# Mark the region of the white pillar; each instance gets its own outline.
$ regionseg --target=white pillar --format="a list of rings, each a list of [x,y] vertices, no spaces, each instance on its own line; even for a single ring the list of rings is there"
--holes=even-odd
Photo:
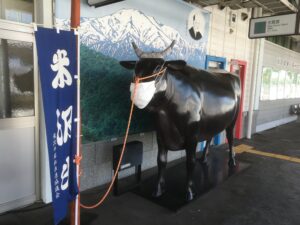
[[[260,39],[255,39],[254,42],[254,52],[253,56],[252,73],[251,79],[250,96],[249,108],[248,119],[248,125],[246,137],[251,140],[252,129],[253,117],[253,113],[255,105],[255,99],[257,88],[256,90],[257,84],[257,77],[259,77],[261,70],[260,68],[262,63],[263,53],[263,47],[262,40]],[[253,17],[257,17],[262,16],[262,8],[255,8],[253,11]]]

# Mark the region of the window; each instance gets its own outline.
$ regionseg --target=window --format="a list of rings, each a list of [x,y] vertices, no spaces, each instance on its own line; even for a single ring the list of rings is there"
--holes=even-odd
[[[272,69],[271,76],[270,91],[270,98],[268,99],[272,100],[276,100],[277,99],[278,85],[278,79],[279,75],[277,71],[273,71]]]
[[[295,98],[295,89],[296,85],[295,78],[295,74],[291,72],[287,72],[286,78],[285,81],[284,98]]]
[[[0,0],[0,19],[2,19],[23,23],[29,23],[33,22],[34,9],[34,5],[33,0]]]
[[[264,68],[263,70],[262,79],[261,96],[261,100],[269,100],[270,98],[270,88],[271,72],[272,72],[271,68]]]
[[[268,67],[264,67],[266,68],[263,68],[262,78],[261,91],[260,99],[263,100],[289,99],[290,98],[300,98],[300,75],[290,71],[280,70],[281,71],[273,70],[275,69]]]
[[[286,71],[282,70],[279,71],[278,79],[277,94],[277,99],[283,99],[284,97],[285,91],[284,93],[285,85]]]
[[[28,42],[16,41],[4,39],[0,39],[0,81],[0,119],[5,118],[10,118],[30,116],[34,116],[34,93],[33,70],[33,44]]]
[[[296,90],[296,97],[299,98],[300,98],[300,74],[297,74],[297,80],[296,85],[297,83],[296,87],[297,85]]]

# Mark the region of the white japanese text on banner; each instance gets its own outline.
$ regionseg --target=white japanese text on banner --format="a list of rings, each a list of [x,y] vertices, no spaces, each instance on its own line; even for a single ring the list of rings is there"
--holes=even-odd
[[[76,164],[73,163],[76,153],[76,145],[77,139],[76,135],[77,129],[76,123],[77,107],[77,80],[74,79],[77,77],[77,47],[76,36],[73,31],[63,31],[57,32],[56,29],[39,28],[35,33],[37,48],[44,109],[45,117],[50,169],[52,194],[52,198],[54,210],[54,223],[57,224],[66,216],[68,209],[68,203],[76,198],[78,191],[76,176]]]

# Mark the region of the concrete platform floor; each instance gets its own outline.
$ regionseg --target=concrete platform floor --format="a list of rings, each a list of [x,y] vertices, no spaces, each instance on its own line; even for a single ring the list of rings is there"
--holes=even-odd
[[[178,212],[172,212],[130,192],[117,197],[110,196],[108,200],[99,208],[92,210],[82,210],[81,225],[122,225],[186,225],[200,224],[207,225],[300,225],[300,163],[290,161],[288,157],[281,159],[270,156],[264,156],[246,152],[237,155],[237,159],[251,164],[248,168],[228,179],[183,208]],[[257,151],[284,155],[300,159],[300,123],[294,122],[254,135],[252,140],[237,140],[235,145],[245,144],[254,147]],[[52,225],[52,209],[50,205],[36,204],[24,209],[0,215],[0,225]],[[99,190],[92,190],[82,195],[85,202],[95,202],[99,197]],[[69,224],[67,219],[59,225]]]

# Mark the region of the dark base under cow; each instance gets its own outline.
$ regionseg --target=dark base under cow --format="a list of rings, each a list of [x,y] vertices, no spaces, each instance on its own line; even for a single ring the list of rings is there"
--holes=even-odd
[[[155,198],[152,195],[156,185],[157,178],[156,174],[142,181],[141,185],[132,192],[143,197],[151,201],[172,211],[178,211],[180,208],[189,203],[186,199],[186,164],[184,160],[178,164],[167,169],[165,178],[166,182],[166,191],[161,197]],[[200,160],[197,160],[194,177],[193,176],[194,184],[194,190],[195,194],[194,199],[199,197],[219,184],[227,180],[230,176],[238,173],[249,166],[249,164],[237,161],[235,169],[229,169],[228,164],[228,152],[220,149],[211,149],[206,164],[200,163]]]

